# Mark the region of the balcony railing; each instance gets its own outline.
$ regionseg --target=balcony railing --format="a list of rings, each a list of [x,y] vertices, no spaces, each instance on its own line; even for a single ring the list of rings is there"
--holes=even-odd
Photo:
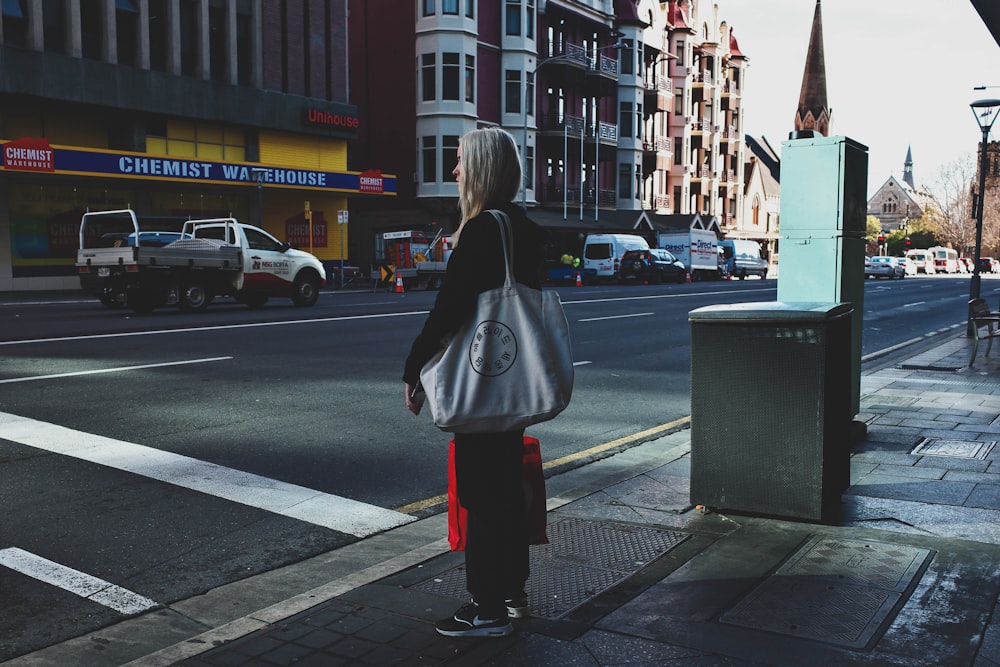
[[[667,137],[658,137],[655,141],[655,147],[657,151],[671,152],[672,148],[671,138]]]
[[[663,194],[656,194],[654,200],[656,209],[666,209],[670,207],[670,196]]]
[[[698,174],[700,178],[712,178],[713,174],[711,167],[702,167],[698,170]]]
[[[566,114],[560,114],[557,112],[547,112],[542,114],[541,121],[541,129],[547,131],[558,131],[562,132],[565,128],[569,135],[576,136],[581,136],[584,129],[584,121],[583,117]]]
[[[614,80],[618,80],[619,76],[619,65],[618,60],[601,54],[596,60],[591,58],[588,63],[589,71],[605,76]]]
[[[555,46],[551,44],[547,58],[554,58],[558,57],[567,61],[588,67],[589,63],[589,59],[583,46],[570,43],[564,43],[562,51],[558,50]]]
[[[660,93],[658,92],[668,93],[672,91],[672,80],[668,77],[658,75],[644,80],[643,84],[646,91]]]
[[[723,84],[722,92],[727,93],[738,95],[741,93],[740,88],[735,82],[728,80]]]
[[[603,122],[598,122],[594,133],[599,141],[613,143],[617,144],[618,138],[618,127],[614,124]]]

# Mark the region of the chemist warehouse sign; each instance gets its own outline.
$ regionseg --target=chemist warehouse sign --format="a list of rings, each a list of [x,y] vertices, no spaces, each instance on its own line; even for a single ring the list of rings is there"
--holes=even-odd
[[[251,169],[264,168],[262,182],[271,187],[276,187],[396,196],[396,178],[376,170],[361,172],[334,172],[278,167],[268,167],[256,164],[241,164],[152,156],[146,154],[96,150],[84,150],[49,146],[47,140],[26,138],[3,143],[3,170],[8,171],[41,172],[60,174],[214,184],[257,184],[257,176]]]

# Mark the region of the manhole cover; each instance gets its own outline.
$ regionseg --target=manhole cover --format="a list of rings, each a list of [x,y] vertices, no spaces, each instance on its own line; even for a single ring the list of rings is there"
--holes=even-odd
[[[996,444],[996,441],[975,441],[934,438],[925,438],[911,451],[912,455],[962,458],[984,460]]]
[[[668,530],[567,518],[550,523],[547,527],[550,544],[530,547],[531,571],[527,586],[531,615],[553,619],[561,617],[603,591],[613,587],[684,541],[689,535]],[[461,600],[468,599],[464,566],[459,566],[415,585],[415,589]]]
[[[927,549],[870,542],[817,537],[809,541],[786,561],[779,569],[720,619],[723,623],[799,637],[859,649],[866,647],[903,599],[905,594],[932,554]]]

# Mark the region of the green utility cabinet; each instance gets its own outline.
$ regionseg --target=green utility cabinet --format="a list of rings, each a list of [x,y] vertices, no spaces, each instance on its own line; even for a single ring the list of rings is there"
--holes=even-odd
[[[782,143],[778,299],[782,303],[811,302],[850,303],[855,313],[850,328],[850,345],[842,362],[851,366],[850,394],[851,418],[860,411],[860,380],[867,198],[868,148],[844,136],[820,137],[786,141]]]
[[[841,495],[849,483],[849,366],[844,363],[850,343],[851,305],[843,303],[796,303],[767,302],[708,306],[691,311],[691,448],[690,503],[716,509],[819,521],[833,518],[839,512]]]

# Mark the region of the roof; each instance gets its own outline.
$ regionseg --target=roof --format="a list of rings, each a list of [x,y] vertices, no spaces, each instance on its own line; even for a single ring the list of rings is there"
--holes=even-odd
[[[746,58],[739,48],[737,41],[733,33],[733,29],[730,27],[729,43],[729,47],[731,56],[734,57]]]
[[[752,156],[756,158],[756,164],[760,171],[763,182],[765,193],[778,195],[780,189],[780,159],[766,139],[759,143],[752,135],[745,135],[746,146]]]
[[[614,6],[615,16],[618,22],[624,24],[636,24],[644,26],[648,25],[638,17],[638,10],[635,0],[614,0]]]
[[[979,14],[995,40],[1000,46],[1000,5],[994,0],[971,0],[972,4]]]
[[[705,229],[721,234],[721,230],[717,217],[713,215],[683,214],[662,215],[643,212],[643,217],[637,220],[633,229],[637,229],[641,226],[656,232],[666,232],[691,229]]]
[[[829,110],[827,96],[825,62],[822,26],[821,1],[817,0],[815,8],[813,22],[811,31],[797,113],[799,118],[805,119],[811,111],[814,118],[819,119],[825,110],[829,116]]]
[[[675,29],[685,29],[693,31],[689,20],[685,14],[685,9],[679,5],[685,0],[670,0],[668,5],[667,18],[667,22]]]
[[[552,231],[613,232],[627,233],[632,231],[636,222],[644,212],[636,210],[600,210],[596,220],[593,208],[585,208],[581,219],[578,203],[569,202],[567,214],[565,220],[562,212],[551,209],[529,209],[527,214],[529,218],[544,229]]]

